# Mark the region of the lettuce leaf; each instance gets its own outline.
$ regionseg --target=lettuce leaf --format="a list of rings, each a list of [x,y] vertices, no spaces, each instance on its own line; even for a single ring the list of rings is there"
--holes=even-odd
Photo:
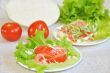
[[[103,12],[104,8],[103,7],[103,2],[105,1],[101,0],[64,0],[63,4],[64,5],[60,7],[60,13],[61,11],[60,17],[60,21],[62,21],[64,23],[69,23],[75,20],[79,19],[89,21],[87,20],[92,20],[93,21],[98,18],[101,19],[99,18],[103,16]]]

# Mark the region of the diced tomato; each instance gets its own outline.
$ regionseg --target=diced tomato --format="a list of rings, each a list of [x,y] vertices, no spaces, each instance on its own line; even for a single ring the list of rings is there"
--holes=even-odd
[[[78,37],[82,38],[87,37],[87,34],[83,34]]]
[[[76,42],[76,41],[72,33],[69,33],[68,35],[68,39],[72,41],[72,42]]]
[[[75,22],[75,25],[79,27],[87,25],[88,24],[84,21],[79,20]]]
[[[91,32],[87,32],[79,36],[80,38],[84,38],[93,33]]]
[[[87,32],[88,35],[93,33],[91,32]]]

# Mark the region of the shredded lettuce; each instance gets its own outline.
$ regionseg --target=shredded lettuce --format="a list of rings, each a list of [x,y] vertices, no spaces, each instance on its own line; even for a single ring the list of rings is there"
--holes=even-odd
[[[47,38],[46,40],[44,37],[44,32],[42,31],[37,31],[36,35],[37,34],[35,37],[30,37],[32,38],[28,37],[27,40],[28,38],[28,42],[24,43],[21,41],[20,41],[16,47],[16,51],[15,54],[17,62],[23,63],[22,64],[27,66],[29,68],[33,68],[35,69],[37,73],[44,73],[44,70],[52,69],[56,68],[56,69],[68,66],[72,64],[74,64],[78,61],[80,60],[80,55],[73,47],[71,42],[67,41],[65,37],[60,40],[54,40]],[[67,59],[67,61],[63,63],[62,63],[54,64],[56,63],[48,64],[39,64],[35,61],[34,60],[35,55],[34,50],[35,47],[40,46],[42,45],[53,45],[60,46],[66,49],[68,54],[68,57],[74,57],[76,58]],[[52,68],[49,67],[53,66],[52,67]]]
[[[65,24],[68,24],[74,21],[80,19],[78,20],[83,20],[89,22],[89,24],[90,24],[88,28],[90,29],[88,30],[95,32],[94,41],[95,40],[97,40],[104,39],[110,36],[110,31],[109,33],[110,27],[110,18],[108,9],[104,8],[103,4],[104,2],[104,0],[64,0],[63,4],[64,5],[60,6],[60,12],[61,12],[59,20],[60,21]],[[97,27],[96,25],[97,23]],[[94,28],[92,28],[93,26]],[[94,30],[95,28],[95,31]]]

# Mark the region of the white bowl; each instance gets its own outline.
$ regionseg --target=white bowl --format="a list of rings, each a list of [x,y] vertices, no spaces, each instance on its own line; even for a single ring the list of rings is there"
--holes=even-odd
[[[60,11],[59,8],[55,2],[51,0],[10,0],[6,7],[6,10],[8,14],[8,17],[12,20],[19,23],[20,24],[24,26],[28,27],[34,22],[38,20],[42,20],[46,22],[48,26],[49,26],[55,23],[58,19],[60,15]]]

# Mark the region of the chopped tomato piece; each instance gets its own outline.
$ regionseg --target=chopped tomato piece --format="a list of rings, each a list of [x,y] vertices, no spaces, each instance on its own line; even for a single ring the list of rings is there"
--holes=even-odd
[[[83,34],[78,37],[82,38],[87,37],[87,34]]]
[[[76,41],[72,33],[69,33],[68,35],[68,39],[72,41],[72,42],[76,42]]]
[[[87,32],[88,35],[93,33],[91,32]]]
[[[84,38],[93,33],[91,32],[87,32],[79,36],[80,38]]]
[[[75,25],[79,27],[87,25],[87,23],[86,22],[81,20],[78,20],[74,22]]]

